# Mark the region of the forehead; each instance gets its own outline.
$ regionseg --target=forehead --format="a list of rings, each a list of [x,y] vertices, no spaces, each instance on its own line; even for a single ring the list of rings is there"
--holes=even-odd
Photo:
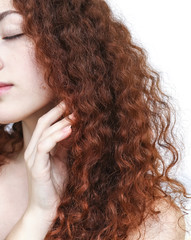
[[[0,0],[0,25],[2,21],[3,22],[4,22],[3,19],[5,19],[5,23],[7,18],[9,21],[10,22],[19,21],[19,23],[22,19],[20,14],[11,13],[12,11],[16,11],[16,10],[14,7],[13,9],[12,0]],[[6,13],[4,14],[1,13]]]
[[[0,13],[4,11],[11,10],[15,10],[13,7],[12,0],[0,0]]]

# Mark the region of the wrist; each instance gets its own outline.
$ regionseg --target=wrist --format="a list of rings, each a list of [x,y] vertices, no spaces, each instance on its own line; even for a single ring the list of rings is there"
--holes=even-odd
[[[36,207],[28,207],[25,212],[23,216],[24,221],[35,222],[39,223],[40,222],[44,224],[42,225],[50,225],[53,221],[56,216],[57,212],[57,208],[55,208],[55,207],[49,210],[50,209],[44,209],[34,206]]]
[[[34,208],[29,208],[27,209],[22,217],[13,228],[5,240],[43,240],[45,237],[56,215],[56,211],[45,211],[39,208],[36,208],[32,207]]]

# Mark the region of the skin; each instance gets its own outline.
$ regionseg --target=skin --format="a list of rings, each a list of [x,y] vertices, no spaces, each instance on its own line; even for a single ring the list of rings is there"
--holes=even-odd
[[[14,84],[14,85],[10,91],[0,96],[0,123],[6,124],[22,121],[24,137],[25,149],[26,149],[36,125],[38,118],[52,108],[51,100],[53,99],[53,95],[50,89],[45,85],[43,77],[43,71],[40,70],[37,65],[34,58],[34,47],[31,40],[26,36],[24,35],[18,38],[9,40],[4,38],[8,36],[13,36],[22,33],[21,25],[23,20],[21,14],[10,14],[0,22],[0,53],[0,82],[8,82]],[[0,0],[0,12],[8,10],[15,10],[12,6],[11,1],[5,0]]]
[[[8,235],[8,239],[16,238],[21,239],[20,232],[23,238],[24,229],[21,226],[24,218],[29,222],[38,223],[37,219],[41,219],[38,225],[42,227],[40,230],[36,229],[37,234],[36,239],[44,237],[48,227],[56,212],[57,207],[60,200],[59,194],[62,189],[59,189],[55,186],[62,186],[67,177],[59,175],[58,167],[52,164],[49,155],[54,148],[56,143],[68,137],[71,133],[70,120],[73,116],[71,115],[57,121],[64,112],[65,106],[63,102],[56,106],[52,106],[53,95],[50,89],[45,84],[42,72],[38,67],[35,61],[34,54],[34,47],[31,40],[24,35],[20,37],[9,40],[5,38],[22,33],[21,25],[23,20],[21,15],[13,13],[5,17],[0,23],[0,82],[10,83],[15,85],[7,92],[0,95],[0,123],[5,124],[22,121],[22,126],[24,142],[24,147],[15,161],[20,161],[26,165],[28,180],[28,205],[23,216]],[[7,0],[0,0],[0,13],[9,10],[15,10],[12,5],[11,1]]]

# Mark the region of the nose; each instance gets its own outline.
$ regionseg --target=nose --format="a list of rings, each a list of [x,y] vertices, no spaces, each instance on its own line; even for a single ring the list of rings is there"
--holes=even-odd
[[[0,71],[3,67],[3,63],[0,58]]]

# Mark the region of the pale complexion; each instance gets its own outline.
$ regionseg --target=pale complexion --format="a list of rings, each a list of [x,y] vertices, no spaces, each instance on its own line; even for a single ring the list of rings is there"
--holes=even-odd
[[[71,133],[70,122],[67,117],[58,121],[65,111],[65,107],[64,103],[54,106],[52,105],[53,94],[47,85],[45,84],[43,72],[36,63],[34,47],[31,40],[23,33],[21,27],[23,19],[21,15],[17,13],[12,13],[9,11],[15,11],[10,0],[0,0],[0,83],[6,83],[13,84],[12,88],[8,91],[0,95],[0,124],[16,123],[21,120],[23,133],[24,147],[14,162],[20,162],[26,166],[27,176],[27,180],[24,176],[23,181],[28,181],[28,193],[26,192],[26,196],[28,195],[28,203],[21,219],[17,223],[10,233],[7,239],[21,239],[20,233],[25,237],[23,228],[19,228],[24,219],[33,219],[35,223],[40,220],[39,224],[43,229],[36,229],[37,233],[36,240],[41,239],[45,235],[57,208],[60,199],[59,194],[62,189],[55,187],[57,186],[62,187],[67,175],[66,169],[60,167],[59,163],[51,164],[49,154],[54,148],[56,143],[68,137]],[[8,170],[6,174],[11,174]],[[3,179],[1,179],[1,184],[3,184]],[[72,118],[72,114],[68,117]]]
[[[7,39],[7,37],[14,36],[22,33],[21,25],[22,23],[22,16],[16,13],[12,13],[1,19],[0,24],[0,82],[10,83],[14,84],[10,91],[0,96],[0,123],[6,124],[7,123],[12,123],[22,121],[25,150],[29,142],[37,122],[38,118],[52,108],[51,101],[53,97],[49,88],[44,84],[43,73],[36,64],[34,57],[34,47],[31,40],[24,35],[17,38]],[[12,6],[11,2],[6,0],[0,0],[0,13],[11,10],[15,10]]]

